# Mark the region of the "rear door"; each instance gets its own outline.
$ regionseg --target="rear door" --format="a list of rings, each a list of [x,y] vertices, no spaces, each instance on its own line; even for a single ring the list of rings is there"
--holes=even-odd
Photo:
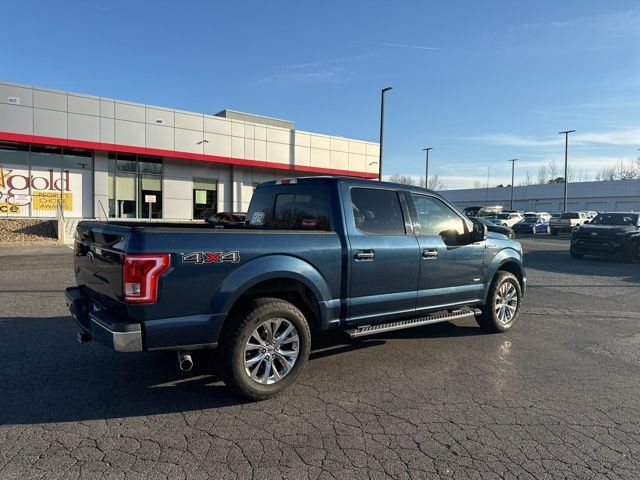
[[[384,320],[411,314],[415,311],[419,269],[419,255],[418,242],[410,230],[405,201],[396,190],[383,187],[364,187],[342,184],[343,211],[350,245],[348,259],[350,276],[349,307],[349,317],[351,321],[361,323]]]
[[[469,225],[457,212],[436,196],[414,193],[406,193],[411,213],[415,218],[414,229],[420,250],[420,267],[417,297],[417,312],[432,310],[458,305],[476,303],[481,299],[484,288],[482,281],[483,263],[486,241],[473,243],[469,243],[470,233]]]

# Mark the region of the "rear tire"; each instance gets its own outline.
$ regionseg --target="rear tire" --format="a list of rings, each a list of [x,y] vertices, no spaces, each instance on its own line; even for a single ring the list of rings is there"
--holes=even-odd
[[[263,400],[278,394],[294,383],[305,367],[309,356],[311,341],[311,335],[308,322],[300,310],[289,302],[276,298],[260,298],[251,301],[233,318],[228,319],[233,323],[229,325],[224,334],[220,351],[219,364],[221,375],[225,384],[244,397],[253,400]]]
[[[573,259],[583,259],[584,255],[585,254],[579,253],[571,244],[570,249],[570,254]]]
[[[503,271],[498,271],[494,277],[488,293],[484,307],[482,309],[482,314],[475,319],[482,329],[491,333],[501,333],[511,329],[519,316],[522,299],[522,291],[520,283],[515,275],[509,272]]]

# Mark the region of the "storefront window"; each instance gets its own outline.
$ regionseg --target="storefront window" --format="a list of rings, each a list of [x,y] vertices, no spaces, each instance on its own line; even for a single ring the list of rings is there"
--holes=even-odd
[[[30,199],[28,185],[29,181],[29,149],[28,145],[13,143],[0,143],[0,217],[30,216]]]
[[[59,215],[78,218],[93,216],[93,153],[87,150],[52,146],[0,143],[0,215],[9,215],[27,217],[55,217]]]
[[[115,153],[110,153],[109,158],[109,216],[117,218],[162,218],[162,158]],[[151,216],[149,216],[149,198],[154,198],[155,202],[151,203]]]
[[[217,213],[217,183],[215,180],[201,179],[193,179],[193,219],[205,219],[214,214]]]
[[[64,148],[62,159],[62,171],[63,205],[65,212],[69,217],[71,211],[73,216],[92,217],[94,213],[93,172],[93,151],[74,148]],[[78,194],[82,191],[82,195]]]
[[[33,145],[31,149],[31,173],[30,178],[31,216],[38,217],[56,217],[61,208],[67,211],[72,209],[70,201],[72,197],[70,192],[65,193],[68,188],[62,175],[62,151],[60,147]]]

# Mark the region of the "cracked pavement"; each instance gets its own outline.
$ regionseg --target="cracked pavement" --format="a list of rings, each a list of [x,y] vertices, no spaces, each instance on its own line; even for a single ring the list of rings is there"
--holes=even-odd
[[[198,354],[193,372],[182,374],[173,353],[116,354],[96,344],[77,345],[74,324],[67,313],[62,290],[73,283],[71,250],[58,246],[0,247],[0,479],[146,478],[161,479],[293,478],[298,479],[364,478],[541,479],[640,479],[640,266],[592,259],[571,260],[566,237],[552,238],[523,238],[530,286],[518,326],[505,335],[483,335],[474,322],[460,321],[382,334],[351,342],[337,332],[315,339],[311,361],[296,385],[280,396],[260,403],[246,403],[231,394],[212,374],[211,355]]]

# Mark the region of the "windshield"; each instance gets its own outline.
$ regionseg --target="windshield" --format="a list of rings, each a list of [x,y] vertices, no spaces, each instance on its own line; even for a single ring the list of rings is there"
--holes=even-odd
[[[578,213],[574,212],[564,212],[566,213],[562,213],[560,216],[561,219],[576,219],[580,218]]]
[[[497,217],[499,219],[509,219],[509,214],[498,214]]]
[[[636,225],[638,221],[638,214],[633,214],[612,213],[610,214],[599,214],[589,223],[593,224],[606,225]]]

